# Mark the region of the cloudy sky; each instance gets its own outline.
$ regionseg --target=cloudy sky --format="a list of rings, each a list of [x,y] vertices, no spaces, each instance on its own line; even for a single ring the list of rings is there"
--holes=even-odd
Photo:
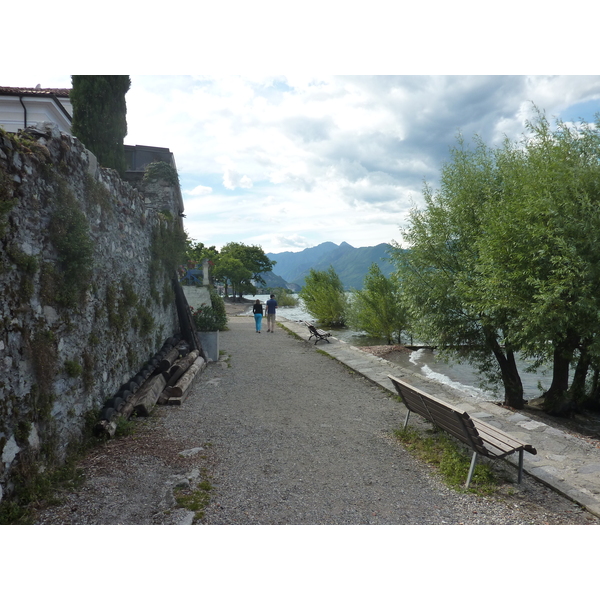
[[[519,138],[535,104],[552,119],[593,121],[595,112],[600,112],[600,76],[339,76],[207,77],[198,75],[148,76],[131,75],[132,86],[126,97],[128,128],[126,143],[167,147],[174,153],[185,202],[185,226],[191,238],[218,247],[230,241],[261,245],[266,252],[296,251],[327,241],[346,242],[358,248],[401,239],[399,228],[405,224],[410,207],[421,203],[423,181],[436,185],[440,168],[459,132],[467,139],[478,133],[488,144],[499,143],[504,135]],[[70,85],[70,76],[15,83],[36,86]]]
[[[536,73],[567,72],[569,42],[544,46],[537,40],[547,38],[543,12],[528,14],[519,2],[522,22],[538,18],[540,38],[530,31],[525,35],[504,14],[493,17],[512,32],[518,60],[500,68],[489,61],[489,49],[499,47],[489,27],[482,29],[461,22],[457,31],[429,20],[425,29],[408,27],[406,18],[391,22],[378,16],[378,30],[366,30],[373,13],[344,15],[341,30],[352,33],[336,45],[331,37],[323,38],[325,27],[321,22],[310,25],[311,43],[291,30],[274,30],[261,20],[244,34],[240,19],[250,17],[250,12],[221,23],[238,44],[226,44],[206,27],[195,37],[179,53],[169,44],[155,46],[144,61],[127,61],[125,73],[145,72],[149,64],[155,68],[177,67],[178,72],[210,75],[131,75],[132,84],[127,96],[128,143],[167,147],[174,153],[184,197],[187,231],[192,239],[219,247],[230,241],[261,245],[266,252],[297,251],[328,241],[361,247],[400,239],[410,208],[421,204],[424,181],[436,185],[442,163],[446,160],[459,132],[467,139],[478,133],[488,144],[498,144],[504,135],[519,138],[535,104],[551,119],[575,120],[581,117],[591,122],[600,110],[600,75],[505,75],[535,68],[529,57],[547,57]],[[57,65],[2,77],[2,85],[70,87],[70,75],[55,75]],[[64,73],[124,72],[122,61],[88,63],[87,53],[75,63],[63,65]],[[285,74],[275,76],[230,74],[251,73],[250,62],[265,65],[254,70]],[[471,56],[487,58],[483,63],[462,64],[466,48]],[[340,73],[364,72],[372,75],[316,76],[328,70]],[[415,61],[431,49],[430,40],[440,41],[424,64]],[[381,50],[372,63],[365,63],[366,48]],[[288,64],[289,55],[281,44],[288,37],[295,52]],[[444,75],[379,75],[383,73],[465,73]],[[225,66],[215,66],[215,56],[226,55]],[[306,10],[292,19],[307,24]],[[329,23],[340,23],[340,17],[328,12]],[[336,62],[338,48],[346,60]],[[579,66],[584,49],[579,41]],[[119,56],[133,53],[124,48]]]
[[[169,147],[175,156],[184,196],[187,230],[192,238],[217,247],[232,240],[261,245],[266,252],[296,251],[328,241],[366,247],[399,238],[399,226],[404,225],[411,205],[420,203],[424,179],[435,184],[441,166],[459,131],[467,138],[479,133],[490,145],[500,141],[504,135],[519,137],[535,103],[551,117],[594,119],[594,112],[600,111],[600,76],[584,77],[459,76],[233,77],[170,76],[132,76],[132,87],[127,96],[129,133],[125,142]]]

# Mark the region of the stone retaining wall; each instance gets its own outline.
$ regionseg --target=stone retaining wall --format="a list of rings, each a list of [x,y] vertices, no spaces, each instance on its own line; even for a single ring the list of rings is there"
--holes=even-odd
[[[87,421],[93,421],[105,399],[136,373],[169,337],[180,333],[171,280],[177,248],[183,236],[179,207],[168,208],[175,195],[167,186],[166,202],[157,202],[155,181],[151,201],[146,202],[143,183],[136,190],[122,180],[115,171],[97,167],[95,157],[78,141],[48,124],[16,134],[0,133],[0,499],[13,488],[15,474],[28,475],[63,461],[70,442],[79,440]]]

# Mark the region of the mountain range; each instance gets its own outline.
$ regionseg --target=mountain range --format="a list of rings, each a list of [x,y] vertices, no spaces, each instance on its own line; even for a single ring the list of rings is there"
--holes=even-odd
[[[326,271],[332,265],[346,289],[362,289],[364,279],[372,263],[377,263],[383,273],[388,276],[395,270],[389,259],[390,244],[383,243],[376,246],[356,248],[345,242],[338,245],[332,242],[325,242],[314,247],[297,252],[267,253],[268,259],[276,261],[273,271],[263,276],[270,286],[281,285],[281,280],[285,281],[291,288],[296,289],[304,285],[304,281],[311,268],[317,271]],[[274,278],[279,279],[279,284],[275,283]]]

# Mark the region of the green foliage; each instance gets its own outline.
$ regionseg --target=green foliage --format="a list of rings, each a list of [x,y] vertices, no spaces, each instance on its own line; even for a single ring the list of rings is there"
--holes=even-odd
[[[119,416],[116,421],[115,438],[125,437],[131,435],[135,429],[135,423],[122,416]]]
[[[394,277],[386,278],[377,264],[373,262],[364,281],[362,290],[355,291],[352,298],[348,312],[348,324],[354,329],[364,331],[370,335],[386,339],[388,344],[401,342],[401,333],[407,326],[407,312],[404,308],[401,297],[399,285]]]
[[[175,223],[167,220],[163,217],[159,223],[153,229],[150,249],[151,253],[150,272],[151,283],[153,288],[159,278],[165,277],[170,281],[173,276],[177,271],[178,266],[184,262],[186,253],[187,243],[187,237],[184,231],[178,228]]]
[[[214,245],[207,248],[202,242],[196,242],[188,237],[186,237],[186,248],[185,259],[187,263],[191,263],[197,265],[201,264],[204,259],[208,259],[210,263],[214,263],[218,260],[219,254]]]
[[[82,366],[79,362],[75,361],[67,360],[65,363],[65,371],[69,377],[78,377],[82,374],[83,370]]]
[[[296,307],[299,303],[298,298],[291,293],[287,289],[283,288],[269,288],[268,293],[276,295],[277,302],[279,307]]]
[[[155,326],[155,321],[153,316],[151,312],[143,305],[139,305],[137,309],[137,316],[139,324],[139,331],[142,336],[147,336],[154,330]]]
[[[72,80],[72,89],[70,93],[70,99],[73,109],[72,133],[95,155],[102,166],[115,169],[122,176],[127,169],[124,152],[123,141],[127,133],[126,110],[125,96],[131,85],[130,77],[123,75],[73,75]]]
[[[211,298],[212,302],[211,306],[204,304],[197,308],[192,310],[192,315],[197,331],[224,331],[227,327],[227,318],[223,299],[217,296],[215,298]]]
[[[341,326],[345,324],[348,307],[348,301],[341,281],[334,269],[330,267],[327,271],[316,271],[312,268],[305,280],[305,285],[299,293],[307,311],[320,323],[325,326]]]
[[[111,214],[113,210],[110,193],[107,188],[88,173],[85,174],[85,198],[88,209],[99,205],[103,211]]]
[[[40,328],[27,340],[30,356],[33,366],[36,382],[31,391],[33,402],[33,416],[35,420],[40,421],[49,420],[54,400],[52,389],[52,383],[55,379],[58,372],[57,347],[55,336],[52,331]]]
[[[18,444],[23,445],[27,442],[29,436],[32,430],[32,424],[26,421],[19,421],[19,422],[15,431],[15,439]]]
[[[6,231],[7,217],[17,203],[17,201],[13,195],[13,189],[14,185],[11,179],[3,168],[0,171],[0,238],[2,238]]]
[[[54,284],[56,294],[55,299],[58,304],[67,308],[74,308],[82,301],[91,281],[93,253],[93,244],[89,231],[89,224],[86,216],[81,210],[73,194],[68,188],[64,182],[60,181],[57,196],[55,200],[55,209],[52,215],[49,228],[50,238],[57,251],[59,271],[54,274],[60,278],[59,284]]]
[[[38,262],[36,257],[27,254],[14,245],[10,245],[7,249],[7,255],[17,267],[21,271],[30,275],[32,275],[36,273],[38,269]]]
[[[92,353],[88,349],[84,349],[82,357],[83,357],[83,379],[84,389],[87,393],[92,389],[94,382],[94,373],[95,359]],[[92,337],[90,334],[90,338]]]
[[[506,403],[516,408],[522,407],[522,386],[514,360],[516,351],[535,361],[534,366],[553,363],[553,381],[546,395],[546,408],[559,414],[579,399],[568,394],[569,369],[579,357],[577,390],[583,390],[588,366],[600,367],[600,170],[600,132],[597,126],[570,127],[559,121],[554,129],[539,111],[535,120],[527,125],[528,133],[518,144],[506,140],[498,149],[488,149],[478,138],[472,151],[460,140],[442,171],[440,191],[425,188],[426,208],[411,214],[410,226],[403,234],[411,250],[400,253],[398,247],[395,255],[403,290],[410,303],[416,335],[474,363],[491,381],[503,382]]]
[[[213,271],[213,279],[217,282],[222,282],[225,287],[225,293],[228,294],[229,284],[233,289],[233,294],[255,293],[256,289],[251,283],[252,274],[251,270],[246,267],[241,259],[228,255],[221,255]]]
[[[162,306],[166,309],[170,305],[174,304],[175,300],[175,293],[173,289],[173,284],[170,282],[165,282],[163,287],[162,302]]]
[[[33,277],[38,270],[38,261],[36,257],[25,253],[15,245],[10,245],[7,249],[6,255],[15,265],[19,271],[20,281],[18,295],[20,301],[24,304],[28,303],[34,292],[34,288]]]
[[[127,280],[123,279],[121,283],[123,301],[124,305],[128,308],[134,307],[138,301],[138,297],[133,288],[133,285]]]
[[[84,427],[80,438],[68,446],[66,460],[58,467],[52,451],[48,446],[39,453],[27,449],[21,452],[13,480],[16,487],[0,502],[0,525],[34,524],[35,518],[35,510],[59,503],[58,496],[62,491],[73,491],[82,486],[84,479],[82,470],[77,463],[87,450],[99,442],[93,434],[93,427],[97,420],[97,414],[92,410],[84,416]],[[45,468],[41,470],[42,460]],[[24,435],[26,427],[22,432]]]
[[[155,161],[146,165],[143,180],[143,181],[148,182],[162,180],[167,182],[175,186],[179,186],[179,179],[177,171],[173,166],[163,161]]]
[[[256,288],[251,281],[265,284],[260,274],[271,271],[275,263],[268,258],[260,246],[249,246],[242,243],[231,242],[222,247],[220,254],[215,259],[215,266],[213,270],[213,279],[224,284],[227,292],[229,283],[233,287],[234,295],[242,295],[248,293],[256,293]]]
[[[180,488],[176,489],[174,494],[176,502],[179,507],[185,508],[195,513],[194,519],[194,523],[201,521],[204,517],[204,511],[210,502],[210,494],[212,486],[205,473],[203,473],[204,479],[199,483],[195,489],[189,488]]]

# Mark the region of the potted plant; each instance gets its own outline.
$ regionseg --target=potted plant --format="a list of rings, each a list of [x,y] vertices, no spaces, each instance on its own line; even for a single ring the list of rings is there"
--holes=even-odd
[[[197,331],[200,343],[208,358],[216,362],[219,357],[219,331],[225,330],[227,321],[223,300],[215,294],[211,292],[211,306],[204,303],[197,309],[192,309],[192,315]]]

